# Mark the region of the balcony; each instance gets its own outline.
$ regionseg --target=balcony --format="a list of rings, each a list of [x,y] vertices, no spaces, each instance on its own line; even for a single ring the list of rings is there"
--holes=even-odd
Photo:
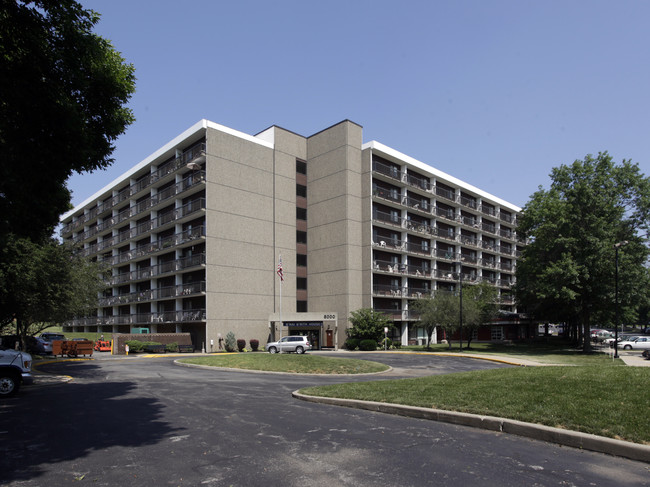
[[[206,287],[205,281],[199,281],[197,282],[165,287],[115,296],[106,297],[99,300],[99,306],[102,307],[144,302],[165,299],[191,296],[205,293]]]
[[[436,195],[451,201],[455,201],[455,192],[441,187],[436,186],[435,189],[435,193]]]
[[[422,177],[406,173],[406,184],[414,188],[419,189],[425,191],[431,191],[432,187],[431,183],[426,179]]]
[[[383,313],[390,319],[394,321],[400,321],[408,319],[408,311],[404,311],[400,309],[396,309],[374,308],[374,311]]]
[[[380,236],[374,237],[380,240],[377,241],[373,241],[373,245],[380,248],[384,249],[397,250],[403,250],[405,242],[398,239],[384,237]]]
[[[198,267],[205,264],[205,254],[201,253],[179,259],[176,259],[153,266],[144,267],[128,272],[113,276],[105,282],[110,286],[119,285],[128,282],[142,280],[147,280],[153,277],[160,276],[166,274],[190,269],[194,267]]]
[[[171,323],[183,323],[200,322],[206,320],[206,314],[205,309],[193,309],[191,310],[165,311],[161,312],[142,313],[112,316],[76,318],[70,321],[66,322],[64,326],[107,326],[125,324]]]
[[[172,235],[152,242],[141,245],[136,248],[101,260],[109,265],[118,265],[140,257],[149,256],[163,250],[170,250],[175,247],[202,239],[205,235],[205,225],[189,229],[177,234]]]
[[[405,242],[405,250],[410,253],[427,256],[431,256],[431,247],[427,244],[422,244],[411,242]]]
[[[455,252],[447,250],[439,249],[435,249],[434,254],[434,256],[440,259],[451,260],[456,260],[456,256]]]
[[[175,196],[188,190],[199,182],[204,180],[204,171],[198,171],[176,184],[167,188],[156,194],[132,206],[126,208],[116,215],[112,216],[88,231],[78,235],[73,238],[73,242],[80,242],[89,238],[100,231],[106,230],[113,226],[137,216],[170,199]],[[202,208],[205,208],[205,198],[200,198],[203,201]]]
[[[373,190],[373,196],[390,202],[396,203],[400,203],[402,198],[400,192],[396,189],[390,189],[382,188],[374,185]]]
[[[372,161],[372,170],[375,172],[396,180],[401,181],[402,179],[402,174],[400,170],[395,166],[383,163],[379,161]]]
[[[402,297],[402,288],[398,286],[384,285],[373,285],[373,295],[381,297]]]
[[[389,213],[374,209],[373,212],[373,220],[385,224],[395,227],[402,228],[402,218],[398,214],[394,213]]]

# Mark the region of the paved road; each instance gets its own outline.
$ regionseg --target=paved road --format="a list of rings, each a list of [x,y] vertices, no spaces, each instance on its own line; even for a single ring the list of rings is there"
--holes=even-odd
[[[90,484],[100,486],[343,486],[410,486],[431,485],[454,486],[625,486],[650,485],[650,472],[647,464],[482,430],[294,400],[290,392],[304,386],[337,382],[343,378],[293,376],[195,369],[175,366],[170,358],[132,358],[50,364],[46,370],[72,375],[73,382],[24,388],[20,395],[0,402],[0,483],[9,486],[62,486]],[[397,369],[387,376],[357,377],[342,380],[370,380],[504,366],[499,364],[463,358],[410,355],[378,355]]]

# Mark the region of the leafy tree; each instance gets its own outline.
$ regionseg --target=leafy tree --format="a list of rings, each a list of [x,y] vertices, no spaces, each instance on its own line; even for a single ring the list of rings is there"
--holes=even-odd
[[[498,294],[496,287],[485,282],[478,283],[480,284],[463,287],[463,328],[467,327],[467,348],[469,348],[472,340],[473,330],[494,319],[498,312],[499,307],[497,302]]]
[[[574,323],[582,339],[584,352],[590,350],[590,326],[596,319],[601,324],[612,322],[614,314],[615,260],[614,243],[628,241],[628,245],[620,249],[619,292],[622,312],[627,319],[633,319],[636,309],[648,300],[648,272],[645,266],[649,255],[648,234],[650,223],[650,180],[640,173],[638,165],[625,160],[617,166],[606,152],[553,169],[550,190],[539,189],[524,208],[518,230],[530,240],[518,262],[515,292],[519,305],[537,318]]]
[[[436,327],[441,327],[449,337],[459,326],[459,297],[450,291],[444,290],[439,290],[434,293],[432,297],[416,301],[412,306],[412,310],[421,317],[415,326],[425,329],[427,339],[427,348],[430,348],[430,338]],[[449,347],[451,350],[451,340],[448,340]]]
[[[134,67],[126,63],[108,41],[91,32],[100,16],[72,0],[0,0],[0,161],[0,238],[12,233],[38,240],[49,237],[61,214],[69,209],[70,195],[65,182],[73,172],[93,171],[110,165],[115,140],[134,119],[131,110],[125,107],[135,88]]]
[[[390,331],[395,326],[392,322],[385,314],[376,311],[370,308],[364,308],[351,312],[350,322],[352,323],[352,327],[347,329],[347,333],[350,338],[356,338],[361,340],[366,339],[370,339],[379,342],[384,336],[384,328],[388,327]]]
[[[45,244],[35,244],[29,239],[10,236],[5,247],[0,250],[5,265],[0,267],[0,300],[3,304],[0,322],[4,327],[13,326],[24,343],[24,338],[29,334],[35,334],[54,323],[61,323],[77,315],[83,315],[88,310],[96,307],[99,292],[105,287],[101,277],[101,269],[98,265],[78,256],[70,246],[51,240]]]

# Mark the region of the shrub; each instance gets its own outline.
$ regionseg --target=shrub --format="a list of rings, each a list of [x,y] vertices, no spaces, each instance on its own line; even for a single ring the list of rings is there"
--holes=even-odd
[[[388,349],[392,348],[393,343],[391,339],[389,338],[383,338],[381,342],[381,348],[384,349]]]
[[[178,352],[178,344],[175,342],[167,344],[166,343],[165,350],[168,352]]]
[[[377,349],[377,342],[371,339],[367,339],[365,340],[360,341],[359,345],[359,349],[362,351],[373,351]]]
[[[350,350],[354,350],[359,346],[360,340],[357,338],[347,338],[344,345],[345,349]]]
[[[236,348],[236,339],[234,334],[232,331],[228,332],[225,339],[225,343],[224,345],[227,352],[234,352]]]
[[[259,341],[256,339],[252,339],[249,341],[252,351],[257,351],[259,347]]]
[[[243,339],[237,339],[237,342],[236,340],[238,351],[240,352],[244,351],[246,343],[247,342]]]
[[[144,347],[144,343],[138,340],[129,340],[125,342],[127,346],[128,345],[130,354],[132,352],[139,352],[143,351]]]

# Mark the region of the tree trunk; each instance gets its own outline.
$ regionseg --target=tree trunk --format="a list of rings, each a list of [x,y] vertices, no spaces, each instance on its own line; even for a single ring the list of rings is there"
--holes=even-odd
[[[583,345],[583,352],[588,353],[592,351],[591,345],[590,334],[590,315],[587,309],[583,309],[582,317]]]

